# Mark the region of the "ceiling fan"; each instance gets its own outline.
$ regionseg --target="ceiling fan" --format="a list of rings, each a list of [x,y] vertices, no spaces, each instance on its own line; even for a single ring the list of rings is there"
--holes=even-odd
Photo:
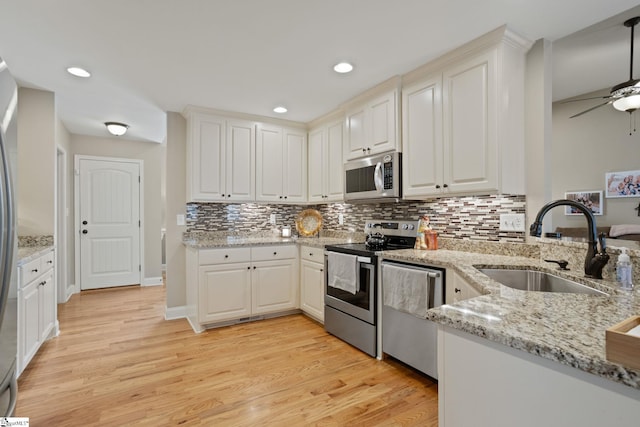
[[[640,21],[640,17],[629,18],[623,25],[631,29],[630,58],[630,63],[629,80],[625,82],[616,85],[612,87],[608,96],[604,96],[572,100],[564,102],[572,102],[593,99],[607,99],[607,101],[597,105],[570,117],[573,118],[580,116],[603,106],[613,104],[613,107],[620,111],[631,113],[640,107],[640,80],[633,78],[634,35],[634,28]]]

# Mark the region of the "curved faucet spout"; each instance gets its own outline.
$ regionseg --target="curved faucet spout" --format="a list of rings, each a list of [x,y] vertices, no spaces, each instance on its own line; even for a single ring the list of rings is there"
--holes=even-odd
[[[584,214],[587,220],[589,232],[588,243],[589,245],[585,261],[585,276],[602,279],[602,270],[609,260],[609,256],[606,251],[604,234],[598,237],[595,217],[591,210],[581,203],[566,199],[560,199],[548,203],[543,206],[538,213],[535,220],[530,227],[530,236],[540,237],[542,233],[542,219],[550,209],[559,206],[569,206],[578,210]],[[598,250],[598,241],[600,241],[601,251]]]

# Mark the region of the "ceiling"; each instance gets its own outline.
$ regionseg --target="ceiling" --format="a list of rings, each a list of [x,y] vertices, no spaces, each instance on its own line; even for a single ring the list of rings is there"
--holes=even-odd
[[[628,52],[629,34],[620,17],[574,39],[561,38],[637,6],[637,0],[588,1],[580,0],[393,0],[93,0],[0,0],[0,54],[21,86],[56,92],[56,111],[70,133],[107,137],[104,121],[121,121],[131,125],[126,138],[163,143],[166,133],[166,111],[182,112],[186,105],[192,105],[306,122],[329,112],[357,94],[393,76],[403,74],[503,24],[531,40],[546,38],[554,42],[554,99],[561,99],[607,87],[628,79]],[[337,75],[331,67],[341,60],[351,61],[356,69],[348,75]],[[81,66],[93,72],[90,79],[80,79],[66,73],[67,66]],[[285,105],[290,111],[280,116],[271,110],[278,105]]]

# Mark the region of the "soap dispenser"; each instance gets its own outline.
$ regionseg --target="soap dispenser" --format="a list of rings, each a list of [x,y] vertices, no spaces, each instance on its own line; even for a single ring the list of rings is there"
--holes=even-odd
[[[618,260],[616,264],[616,276],[617,280],[620,284],[623,289],[633,289],[632,276],[632,267],[629,256],[626,252],[627,248],[623,247],[621,250],[621,254],[618,256]]]

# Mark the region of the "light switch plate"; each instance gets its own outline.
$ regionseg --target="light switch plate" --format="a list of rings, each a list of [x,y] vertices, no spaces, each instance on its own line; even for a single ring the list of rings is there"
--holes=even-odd
[[[276,214],[272,213],[271,215],[270,213],[270,224],[275,225],[276,223]]]
[[[341,212],[339,215],[339,225],[343,225],[344,223],[344,216]]]
[[[177,217],[177,225],[180,226],[184,226],[185,224],[185,215],[183,214],[178,214]]]
[[[500,231],[506,231],[525,232],[525,214],[500,214]]]

